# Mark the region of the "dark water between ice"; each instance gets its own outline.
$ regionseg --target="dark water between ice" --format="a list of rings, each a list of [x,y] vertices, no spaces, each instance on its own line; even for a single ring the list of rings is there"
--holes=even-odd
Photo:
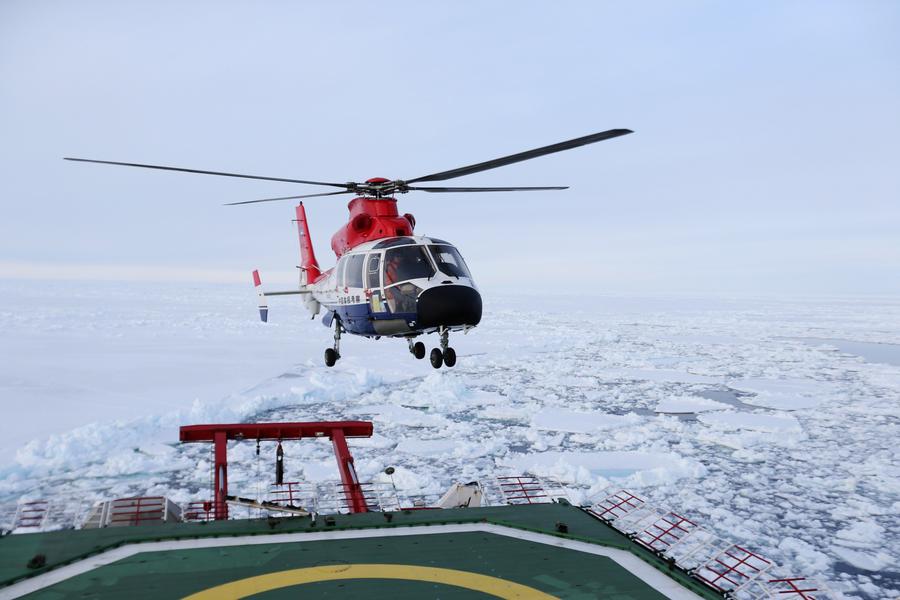
[[[722,390],[705,390],[694,393],[698,396],[713,400],[730,406],[737,409],[748,410],[758,409],[758,407],[742,402],[740,398],[745,395],[730,389]],[[659,412],[648,409],[633,409],[628,411],[647,416],[665,415],[674,416],[683,421],[697,421],[697,413],[693,412],[673,413]]]
[[[900,366],[900,344],[872,342],[865,342],[833,338],[807,338],[792,338],[814,346],[826,345],[836,347],[841,353],[856,355],[868,362],[888,364]]]

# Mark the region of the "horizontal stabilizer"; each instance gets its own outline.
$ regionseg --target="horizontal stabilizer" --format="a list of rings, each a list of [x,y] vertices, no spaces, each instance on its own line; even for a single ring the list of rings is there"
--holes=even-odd
[[[258,306],[261,320],[267,323],[268,312],[267,297],[272,296],[296,295],[311,294],[311,290],[304,286],[300,289],[292,290],[269,292],[264,292],[261,285],[261,279],[258,270],[254,270],[252,274],[255,288],[256,288],[258,297]]]

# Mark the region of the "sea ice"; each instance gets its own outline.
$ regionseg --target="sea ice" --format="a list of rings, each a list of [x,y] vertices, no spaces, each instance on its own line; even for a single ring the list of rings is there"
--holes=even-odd
[[[812,408],[831,398],[833,393],[828,383],[808,380],[747,378],[748,379],[731,380],[727,383],[730,387],[755,394],[754,398],[746,399],[746,403],[769,408],[788,410],[794,410]]]
[[[560,431],[578,433],[588,433],[600,430],[614,429],[624,427],[633,426],[641,422],[643,418],[635,414],[617,415],[598,412],[589,413],[570,411],[562,409],[544,409],[535,414],[532,418],[532,427],[542,430]]]
[[[373,439],[349,439],[360,479],[393,485],[408,494],[440,495],[452,483],[525,472],[563,480],[576,500],[589,500],[610,486],[627,487],[656,505],[681,511],[720,537],[734,541],[782,565],[787,572],[831,581],[831,587],[854,598],[896,597],[895,557],[900,555],[900,456],[896,427],[900,390],[900,369],[797,340],[812,337],[888,342],[900,338],[900,303],[888,300],[769,300],[596,297],[584,311],[583,298],[499,296],[486,290],[484,322],[470,334],[450,336],[460,358],[456,367],[439,371],[409,356],[405,342],[344,337],[340,362],[331,370],[321,365],[331,334],[288,299],[274,307],[268,325],[258,323],[252,287],[0,282],[0,483],[0,514],[22,497],[66,497],[84,503],[126,495],[165,494],[183,502],[207,497],[212,463],[208,444],[177,444],[178,425],[215,422],[371,419],[376,423]],[[263,443],[259,458],[251,441],[229,444],[229,480],[235,494],[264,494],[272,475],[274,443]],[[284,441],[288,478],[316,483],[337,478],[331,446],[324,440]],[[700,395],[726,385],[749,395],[739,400],[763,408],[738,410]],[[697,412],[697,420],[679,419],[655,412]]]
[[[788,415],[764,414],[728,411],[701,415],[697,418],[703,423],[719,429],[728,430],[736,430],[743,429],[771,433],[802,433],[802,427],[795,417]]]
[[[658,402],[654,410],[659,413],[696,413],[728,409],[732,408],[727,404],[710,399],[698,396],[685,396],[683,395],[666,398]]]

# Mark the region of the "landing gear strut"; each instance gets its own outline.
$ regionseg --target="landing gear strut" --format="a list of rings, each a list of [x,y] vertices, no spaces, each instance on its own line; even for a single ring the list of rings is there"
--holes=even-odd
[[[420,359],[424,358],[426,351],[425,345],[421,341],[417,342],[413,342],[412,338],[408,338],[409,350],[415,357],[416,359]]]
[[[334,335],[334,344],[333,348],[327,348],[324,354],[326,367],[333,367],[334,365],[340,357],[341,324],[339,319],[335,317],[334,320],[334,326],[335,330]]]
[[[444,365],[451,367],[455,366],[456,362],[456,354],[454,349],[449,346],[449,330],[445,328],[440,328],[440,348],[434,348],[431,352],[430,357],[430,361],[433,367],[437,369]]]

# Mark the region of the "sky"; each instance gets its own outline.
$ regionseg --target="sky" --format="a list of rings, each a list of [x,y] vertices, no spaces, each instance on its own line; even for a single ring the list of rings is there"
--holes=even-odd
[[[380,2],[61,2],[4,0],[0,13],[0,278],[249,282],[249,271],[259,267],[268,281],[289,281],[299,260],[292,201],[226,208],[222,203],[327,190],[294,184],[232,179],[65,162],[63,155],[327,181],[363,180],[376,176],[407,179],[611,128],[632,128],[635,134],[455,180],[454,185],[570,185],[563,192],[401,195],[400,211],[416,214],[417,232],[455,242],[482,288],[573,293],[652,294],[898,295],[900,286],[900,4],[893,2]],[[320,263],[331,264],[330,237],[346,220],[346,198],[312,198],[305,203]]]

